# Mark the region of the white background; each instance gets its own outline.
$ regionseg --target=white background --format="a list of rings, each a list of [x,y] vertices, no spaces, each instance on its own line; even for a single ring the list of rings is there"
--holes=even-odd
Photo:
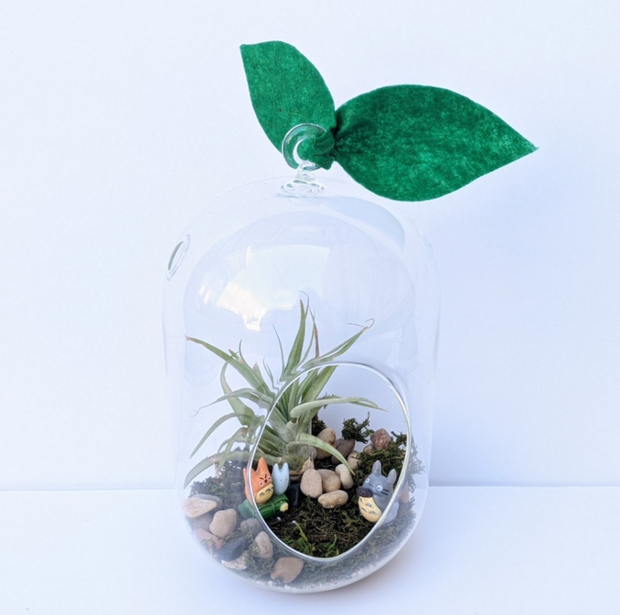
[[[282,39],[297,46],[321,71],[338,105],[359,94],[384,85],[414,83],[450,88],[490,108],[541,149],[441,200],[408,205],[411,214],[434,247],[442,282],[443,304],[431,480],[434,486],[620,486],[620,318],[620,195],[619,45],[620,10],[614,2],[537,0],[518,2],[436,0],[425,2],[390,1],[242,2],[107,1],[5,2],[0,9],[0,343],[0,490],[165,489],[172,486],[174,468],[164,374],[160,311],[164,267],[178,236],[215,196],[238,185],[288,172],[282,159],[263,134],[251,107],[238,48],[240,44]]]

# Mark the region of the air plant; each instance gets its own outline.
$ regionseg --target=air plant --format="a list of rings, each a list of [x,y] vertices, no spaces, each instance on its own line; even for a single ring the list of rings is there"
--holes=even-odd
[[[231,437],[223,441],[218,452],[203,459],[192,468],[185,479],[185,487],[200,474],[216,463],[220,468],[228,461],[247,462],[250,457],[250,449],[258,433],[262,430],[255,457],[264,457],[269,465],[287,462],[292,474],[300,472],[310,457],[313,447],[326,451],[348,467],[348,462],[334,447],[311,434],[312,421],[321,409],[329,405],[350,404],[380,410],[379,406],[370,400],[362,397],[344,397],[321,394],[337,368],[332,362],[350,349],[353,345],[372,324],[364,326],[355,334],[328,352],[320,355],[318,331],[314,315],[305,303],[300,300],[300,322],[291,348],[286,358],[281,341],[276,331],[280,348],[282,368],[277,382],[268,364],[262,363],[269,382],[265,380],[258,364],[250,366],[243,357],[240,345],[238,350],[226,352],[200,339],[187,336],[187,340],[201,345],[223,361],[220,379],[223,395],[208,406],[226,401],[233,411],[222,416],[213,423],[197,444],[190,456],[194,456],[221,425],[230,420],[237,420],[240,426]],[[242,376],[248,386],[233,391],[226,378],[227,367],[231,367]],[[268,413],[266,426],[265,416],[256,414],[244,401],[252,402],[261,408],[274,411]],[[314,356],[309,358],[313,349]]]

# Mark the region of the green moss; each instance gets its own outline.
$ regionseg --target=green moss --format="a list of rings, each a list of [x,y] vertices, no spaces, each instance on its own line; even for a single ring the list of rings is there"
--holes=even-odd
[[[228,461],[223,466],[218,477],[210,477],[202,481],[196,481],[191,485],[190,496],[198,494],[208,494],[220,497],[223,501],[223,508],[232,508],[236,509],[245,499],[245,485],[243,479],[243,470],[244,464],[232,461]]]
[[[395,469],[398,475],[402,470],[406,451],[405,446],[407,438],[401,434],[394,434],[394,439],[385,449],[366,453],[360,453],[358,467],[354,475],[354,486],[347,491],[349,498],[346,504],[335,509],[324,509],[316,499],[304,497],[299,508],[292,508],[268,522],[271,530],[284,543],[303,554],[323,558],[334,557],[348,551],[364,539],[373,528],[372,524],[363,518],[359,512],[356,490],[371,472],[373,465],[377,460],[381,461],[383,473],[387,474],[391,469]],[[381,528],[377,533],[382,535],[388,532],[382,539],[389,539],[389,534],[398,530],[399,523],[394,522],[385,528]],[[322,460],[315,460],[315,468],[320,469],[335,469],[328,457]],[[358,423],[351,419],[350,426],[359,431],[366,428],[363,423]],[[408,517],[407,506],[403,506],[403,515]],[[409,487],[412,492],[414,485],[412,480]]]
[[[274,563],[272,559],[262,559],[250,556],[247,569],[241,573],[254,579],[265,579],[269,577]]]
[[[305,566],[303,572],[294,582],[298,585],[328,585],[341,576],[353,576],[361,569],[390,555],[401,543],[401,537],[408,534],[415,521],[415,514],[413,510],[413,500],[400,505],[398,515],[392,523],[382,526],[374,532],[361,551],[354,552],[344,560],[330,565],[309,563]]]
[[[359,485],[354,485],[354,488],[348,491],[349,499],[345,505],[334,509],[325,509],[315,499],[304,497],[299,508],[291,508],[278,518],[268,521],[271,530],[283,542],[301,553],[315,557],[334,557],[349,550],[361,541],[372,530],[372,524],[363,519],[359,513],[358,498],[354,489]]]
[[[404,434],[393,434],[393,440],[386,449],[360,454],[358,467],[354,475],[353,489],[348,490],[349,500],[344,506],[334,509],[325,509],[315,500],[304,496],[300,508],[292,508],[267,522],[270,529],[283,543],[305,555],[321,558],[332,558],[351,550],[373,530],[374,526],[363,518],[359,512],[356,489],[371,472],[374,461],[381,461],[384,474],[393,468],[400,474],[403,470],[407,439]],[[307,562],[300,576],[292,583],[297,586],[330,585],[338,578],[352,576],[360,570],[390,555],[401,543],[404,536],[408,535],[415,521],[413,492],[416,487],[412,476],[423,469],[413,446],[407,473],[409,490],[409,500],[400,503],[397,516],[392,522],[373,531],[362,549],[354,552],[342,561],[319,563]],[[191,494],[206,493],[217,495],[223,499],[225,508],[237,506],[245,498],[242,471],[243,464],[236,462],[226,462],[219,476],[192,483]],[[274,561],[283,556],[290,557],[290,553],[274,541],[274,558],[268,561],[250,557],[247,570],[237,572],[247,578],[271,583],[270,574]],[[333,469],[334,465],[328,459],[315,461],[315,467]],[[231,538],[245,536],[250,542],[251,534],[248,529],[237,529]]]
[[[381,462],[382,471],[385,476],[390,470],[395,469],[399,476],[404,463],[405,455],[405,447],[399,444],[395,441],[391,441],[385,449],[377,450],[370,452],[364,452],[360,454],[358,466],[355,473],[355,479],[360,485],[372,471],[372,466],[377,460]]]
[[[353,439],[358,442],[362,443],[366,443],[374,431],[369,428],[370,420],[370,413],[368,413],[366,419],[359,424],[354,418],[347,419],[343,421],[342,433],[342,437],[344,440]]]
[[[391,432],[394,437],[394,441],[397,446],[405,446],[407,442],[407,438],[406,434],[400,433]]]
[[[322,430],[326,428],[326,424],[320,419],[316,415],[312,420],[312,435],[317,436]]]

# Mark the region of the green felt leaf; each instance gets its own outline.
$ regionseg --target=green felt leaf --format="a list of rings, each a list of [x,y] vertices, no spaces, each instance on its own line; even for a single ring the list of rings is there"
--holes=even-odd
[[[331,150],[334,142],[330,131],[336,126],[335,108],[333,99],[321,75],[311,62],[292,46],[282,42],[274,41],[250,45],[241,45],[241,52],[250,92],[251,100],[258,119],[263,129],[274,146],[280,151],[285,134],[298,124],[307,123],[317,124],[327,130],[325,143],[320,144],[324,150]]]
[[[420,201],[439,197],[458,189],[479,177],[534,151],[536,147],[488,109],[463,96],[449,90],[428,86],[398,85],[378,89],[350,100],[337,110],[337,127],[335,131],[335,158],[353,179],[375,193],[395,200]]]

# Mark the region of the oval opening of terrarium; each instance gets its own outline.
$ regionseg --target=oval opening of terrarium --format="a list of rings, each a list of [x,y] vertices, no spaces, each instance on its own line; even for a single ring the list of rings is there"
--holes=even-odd
[[[281,392],[267,415],[253,447],[246,471],[255,479],[255,492],[242,509],[248,517],[262,518],[268,533],[281,551],[316,565],[337,563],[353,555],[373,559],[383,552],[392,550],[390,542],[398,542],[398,535],[407,532],[415,521],[414,502],[416,478],[423,470],[411,433],[409,415],[403,398],[387,377],[368,365],[340,362],[319,364],[294,378]],[[311,402],[303,402],[307,392],[320,380],[326,381],[326,394]],[[296,425],[297,433],[290,433],[287,445],[278,440],[278,432],[287,424]],[[271,494],[266,499],[257,481],[265,482],[268,471],[271,475]],[[389,524],[390,541],[386,541],[379,528]]]

